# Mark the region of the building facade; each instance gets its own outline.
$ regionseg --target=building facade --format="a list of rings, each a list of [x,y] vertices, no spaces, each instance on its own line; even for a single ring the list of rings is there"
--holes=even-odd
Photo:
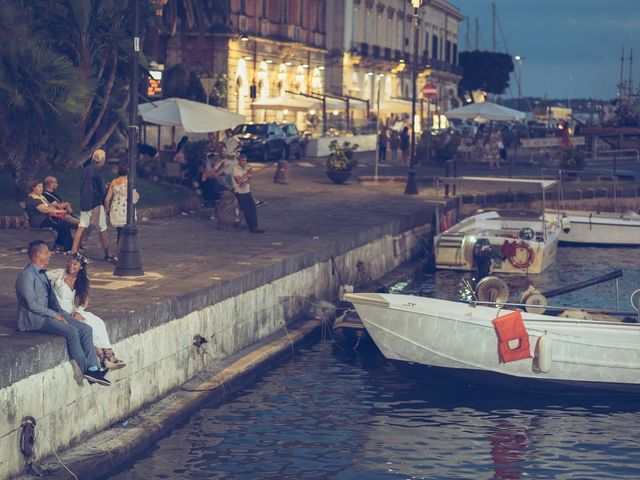
[[[257,99],[279,96],[291,91],[321,95],[324,91],[324,75],[326,51],[326,0],[227,0],[228,17],[209,32],[187,31],[177,34],[167,42],[167,66],[181,64],[188,71],[204,79],[205,89],[213,89],[215,83],[224,82],[224,101],[220,104],[231,110],[245,115],[247,119],[263,120],[265,112],[255,111],[250,105]],[[213,79],[207,86],[207,78]]]
[[[328,0],[327,59],[326,83],[328,92],[344,95],[350,95],[368,100],[373,107],[392,99],[411,100],[414,50],[414,10],[409,0]],[[418,93],[426,82],[436,84],[437,94],[433,104],[441,111],[457,106],[457,86],[461,76],[461,69],[458,62],[459,42],[459,23],[463,18],[458,9],[446,0],[425,0],[418,10]]]

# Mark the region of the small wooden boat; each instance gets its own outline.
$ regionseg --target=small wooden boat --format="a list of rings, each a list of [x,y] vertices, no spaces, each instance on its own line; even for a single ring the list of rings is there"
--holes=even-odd
[[[481,263],[491,261],[485,273],[541,273],[553,262],[556,256],[560,231],[557,218],[547,218],[535,212],[487,211],[468,217],[437,236],[435,240],[435,259],[437,268],[467,271],[482,270]]]
[[[435,368],[466,379],[482,383],[488,382],[508,387],[530,387],[542,389],[564,387],[640,393],[640,324],[565,318],[450,301],[407,295],[368,293],[347,294],[344,299],[352,302],[376,345],[386,358]]]
[[[335,339],[343,345],[356,350],[360,347],[370,345],[372,342],[360,317],[355,309],[349,308],[336,318],[332,327],[332,332]]]
[[[562,227],[559,239],[561,243],[581,245],[622,246],[640,246],[640,215],[632,211],[622,214],[611,212],[597,212],[561,210],[560,217]],[[548,219],[557,218],[558,213],[547,210],[544,215]]]

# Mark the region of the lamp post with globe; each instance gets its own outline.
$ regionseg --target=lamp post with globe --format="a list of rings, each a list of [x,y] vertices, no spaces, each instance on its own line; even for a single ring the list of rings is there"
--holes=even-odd
[[[419,34],[418,30],[419,24],[419,8],[423,5],[423,0],[411,0],[411,4],[414,10],[413,16],[414,18],[414,44],[412,74],[412,112],[411,120],[412,124],[411,133],[411,151],[410,162],[407,181],[404,194],[418,194],[415,169],[416,155],[415,119],[416,115],[417,89],[417,75],[418,53]]]

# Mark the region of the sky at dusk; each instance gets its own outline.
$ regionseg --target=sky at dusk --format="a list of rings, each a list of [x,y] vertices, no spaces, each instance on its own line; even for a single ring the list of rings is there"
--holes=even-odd
[[[615,96],[620,75],[620,63],[621,49],[625,46],[625,79],[629,76],[628,63],[629,49],[634,49],[633,72],[634,86],[640,82],[640,0],[495,0],[497,14],[502,33],[499,28],[496,35],[498,50],[523,57],[521,83],[522,95],[563,99],[568,98],[596,98],[609,99]],[[479,43],[480,50],[492,50],[492,29],[491,0],[450,0],[468,19],[471,28],[469,49],[475,49],[475,17],[479,19],[480,28]],[[460,39],[461,50],[465,49],[467,24],[464,20],[461,24]],[[517,96],[516,83],[512,80],[511,90],[506,92],[505,97]]]

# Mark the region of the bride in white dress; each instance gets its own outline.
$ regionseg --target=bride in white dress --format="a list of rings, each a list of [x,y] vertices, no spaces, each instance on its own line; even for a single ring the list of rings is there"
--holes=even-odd
[[[65,269],[55,269],[46,272],[61,308],[77,320],[87,323],[93,329],[93,340],[97,355],[104,367],[110,369],[118,369],[124,367],[126,363],[118,359],[115,355],[103,320],[85,309],[88,303],[89,283],[87,272],[88,258],[78,253],[73,253]]]

